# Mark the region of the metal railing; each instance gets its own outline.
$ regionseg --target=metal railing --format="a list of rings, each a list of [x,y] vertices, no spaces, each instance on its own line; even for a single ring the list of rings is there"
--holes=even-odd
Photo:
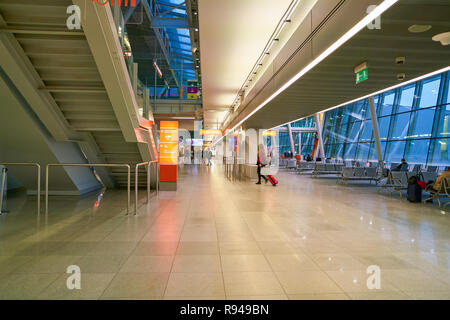
[[[4,194],[7,187],[5,186],[7,182],[6,180],[7,168],[3,167],[1,171],[0,197],[0,217],[3,213],[7,213],[6,209],[5,211],[3,210],[4,204]]]
[[[48,199],[49,177],[49,169],[51,166],[58,167],[126,167],[128,171],[127,190],[128,194],[127,195],[127,214],[131,213],[130,212],[130,205],[131,199],[130,195],[131,191],[130,185],[131,181],[131,172],[130,165],[128,164],[77,164],[61,163],[59,164],[47,164],[46,169],[46,184],[45,189],[46,187],[45,194],[45,212],[47,215],[48,211]]]
[[[139,185],[138,187],[139,179],[139,175],[138,175],[140,166],[144,166],[147,165],[147,203],[151,202],[150,201],[150,194],[151,188],[150,184],[151,176],[151,165],[156,162],[156,173],[157,177],[156,179],[156,183],[157,195],[159,192],[159,165],[157,160],[153,160],[155,161],[144,162],[136,164],[135,171],[135,215],[137,215],[138,209],[138,197]]]
[[[0,165],[9,166],[35,166],[37,169],[37,213],[40,214],[40,206],[41,186],[41,166],[37,163],[15,163],[3,162],[5,163],[0,163]]]

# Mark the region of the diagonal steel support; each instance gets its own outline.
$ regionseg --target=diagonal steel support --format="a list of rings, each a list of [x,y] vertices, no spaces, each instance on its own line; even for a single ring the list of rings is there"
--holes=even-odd
[[[160,14],[159,13],[159,17],[161,17],[171,12],[176,9],[180,9],[178,8],[184,9],[180,7],[183,7],[185,4],[185,2],[182,2],[181,4],[171,7],[172,8]],[[164,5],[163,3],[162,5]]]

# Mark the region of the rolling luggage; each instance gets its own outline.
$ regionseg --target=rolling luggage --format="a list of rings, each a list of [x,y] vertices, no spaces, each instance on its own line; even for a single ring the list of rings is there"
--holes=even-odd
[[[422,188],[418,183],[418,178],[414,176],[408,179],[407,196],[407,200],[411,202],[421,202],[422,200]]]
[[[270,181],[273,186],[275,186],[279,183],[278,182],[275,177],[271,175],[267,175],[268,180]]]

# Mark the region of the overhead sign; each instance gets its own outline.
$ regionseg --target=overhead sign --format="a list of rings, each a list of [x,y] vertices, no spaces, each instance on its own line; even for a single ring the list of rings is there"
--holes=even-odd
[[[187,99],[195,100],[198,99],[198,81],[196,80],[188,80],[187,83]]]
[[[188,87],[198,87],[198,81],[196,80],[187,80],[187,83]]]
[[[272,130],[268,130],[263,132],[263,136],[269,136],[273,137],[277,135],[277,132]]]
[[[203,135],[213,135],[217,136],[220,135],[221,137],[222,133],[222,130],[216,129],[201,129],[200,134]]]
[[[368,79],[368,66],[367,62],[363,62],[354,68],[354,72],[356,75],[356,84],[358,84]]]
[[[358,84],[368,79],[368,68],[366,68],[356,73],[356,84]]]
[[[188,87],[188,91],[187,91],[188,93],[197,94],[198,92],[198,88],[196,87]]]

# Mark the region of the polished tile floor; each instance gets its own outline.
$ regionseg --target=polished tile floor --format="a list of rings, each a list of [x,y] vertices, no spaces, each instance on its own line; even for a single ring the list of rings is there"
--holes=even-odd
[[[143,190],[138,215],[125,216],[126,191],[106,191],[98,209],[93,208],[98,195],[82,198],[52,197],[49,215],[35,216],[35,201],[17,193],[8,202],[10,213],[0,218],[0,299],[450,299],[450,213],[432,205],[411,204],[397,196],[378,194],[376,188],[363,185],[338,185],[332,179],[315,179],[281,171],[277,176],[281,184],[275,188],[269,185],[255,185],[253,181],[242,182],[226,180],[221,167],[186,166],[180,173],[178,192],[160,192],[159,197],[153,195],[150,205],[145,204]],[[68,290],[66,283],[70,275],[65,272],[69,265],[78,265],[81,271],[81,290]],[[367,267],[375,264],[381,269],[381,289],[367,289]]]

